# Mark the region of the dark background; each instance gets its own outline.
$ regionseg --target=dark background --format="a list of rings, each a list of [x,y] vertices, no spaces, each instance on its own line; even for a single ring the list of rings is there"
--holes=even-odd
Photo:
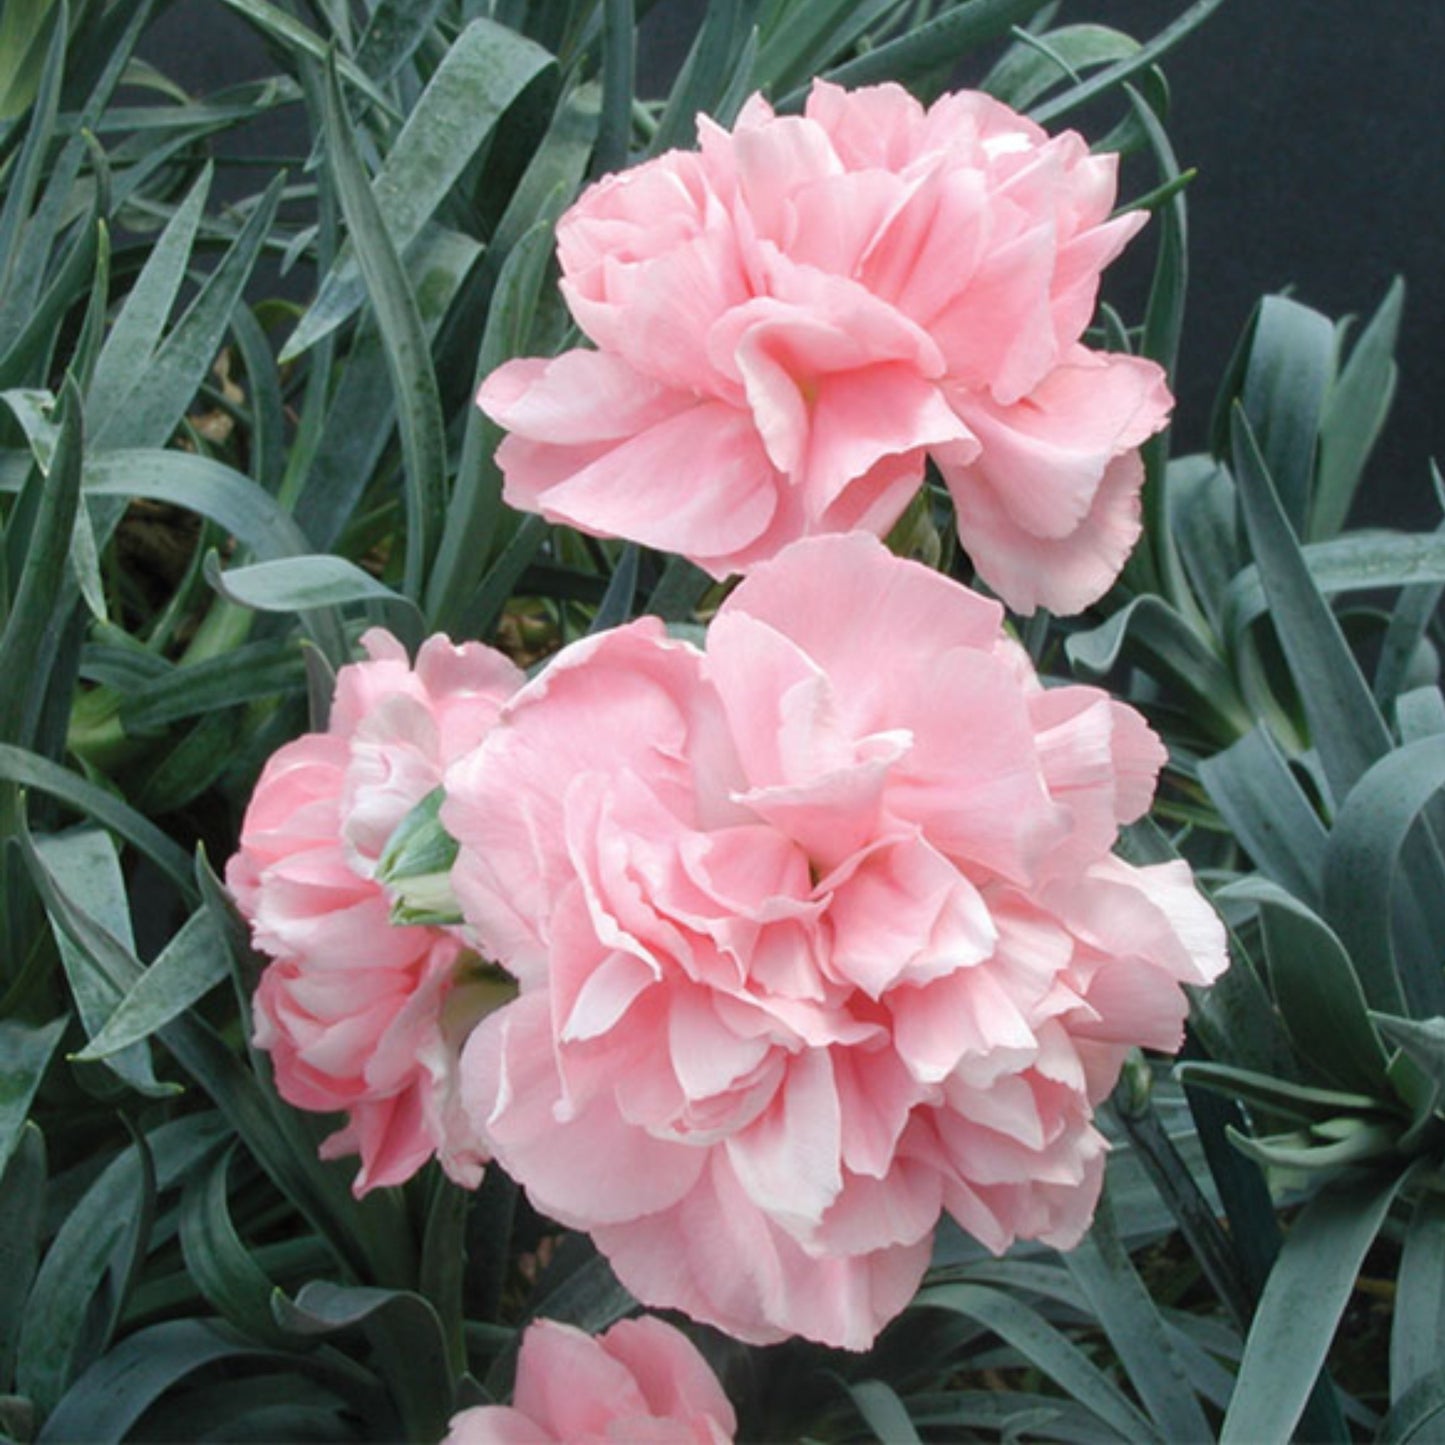
[[[1445,73],[1445,0],[1230,0],[1164,62],[1174,96],[1169,131],[1182,165],[1200,172],[1189,191],[1191,285],[1178,381],[1177,449],[1202,446],[1213,392],[1256,298],[1281,288],[1333,316],[1370,314],[1397,273],[1407,286],[1396,403],[1357,506],[1356,521],[1432,527],[1439,516],[1427,470],[1430,457],[1445,459],[1445,285],[1441,276],[1445,217],[1445,104],[1438,78]],[[213,0],[181,0],[154,28],[146,50],[163,68],[199,95],[270,69],[263,50],[246,26]],[[702,0],[662,0],[644,25],[638,58],[644,93],[661,93],[693,32]],[[1095,20],[1147,38],[1184,9],[1184,0],[1066,0],[1055,23]],[[1127,315],[1136,316],[1148,260],[1143,237],[1108,287]],[[274,117],[239,142],[261,154],[295,152],[282,121]]]

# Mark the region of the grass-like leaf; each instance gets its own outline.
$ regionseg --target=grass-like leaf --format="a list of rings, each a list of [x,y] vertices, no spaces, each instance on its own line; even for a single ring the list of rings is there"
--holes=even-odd
[[[1057,1383],[1067,1395],[1128,1441],[1161,1442],[1162,1436],[1118,1388],[1074,1343],[1027,1304],[998,1289],[975,1284],[943,1284],[924,1289],[915,1300],[915,1306],[946,1309],[973,1319],[1003,1339],[1027,1361]]]
[[[485,19],[476,19],[457,37],[420,98],[370,186],[374,226],[379,228],[396,254],[404,254],[466,168],[490,138],[500,118],[532,80],[555,61],[550,54],[521,35]],[[317,297],[281,351],[282,362],[301,354],[355,313],[369,293],[378,302],[359,251],[344,250],[322,284]],[[349,145],[349,124],[338,102],[343,144]],[[332,136],[332,159],[338,186],[342,178],[335,152],[339,140]],[[362,240],[348,210],[348,224],[358,247]]]
[[[212,167],[207,163],[155,243],[117,315],[100,354],[86,397],[87,413],[93,427],[107,419],[151,361],[186,273],[211,184]]]
[[[1264,728],[1254,728],[1230,747],[1200,762],[1199,776],[1216,808],[1257,867],[1306,903],[1319,904],[1327,836],[1325,827],[1272,736]]]
[[[8,1383],[13,1380],[15,1358],[27,1300],[39,1260],[46,1190],[46,1153],[44,1139],[39,1128],[32,1123],[25,1125],[7,1165],[0,1173],[0,1379]]]
[[[327,148],[343,213],[356,247],[357,261],[377,318],[397,409],[403,459],[406,516],[403,591],[409,598],[420,599],[439,533],[447,468],[446,442],[439,392],[428,345],[414,295],[354,145],[335,72],[328,69],[325,96]]]
[[[223,943],[208,912],[203,909],[196,912],[131,987],[76,1059],[95,1060],[105,1058],[148,1037],[192,1006],[227,975],[228,969]]]
[[[0,1056],[5,1062],[0,1075],[0,1175],[4,1172],[21,1141],[31,1103],[57,1044],[68,1024],[68,1016],[63,1015],[47,1024],[33,1028],[13,1019],[0,1019]]]
[[[43,1417],[56,1407],[77,1368],[89,1362],[81,1353],[85,1348],[103,1349],[118,1321],[128,1282],[147,1245],[154,1209],[156,1179],[149,1148],[137,1142],[114,1159],[66,1217],[46,1253],[31,1290],[20,1335],[16,1369],[16,1388],[31,1399]],[[99,1302],[100,1330],[84,1328],[109,1275],[117,1285]]]
[[[1106,1192],[1100,1199],[1090,1231],[1075,1249],[1064,1255],[1065,1264],[1087,1298],[1147,1412],[1167,1441],[1207,1440],[1210,1427],[1158,1311],[1115,1231],[1111,1206]]]
[[[1361,778],[1339,812],[1326,849],[1325,911],[1351,955],[1372,1007],[1398,1013],[1404,1005],[1416,1017],[1445,1013],[1445,985],[1438,955],[1429,940],[1442,925],[1440,893],[1417,893],[1430,929],[1422,940],[1398,938],[1394,892],[1407,840],[1416,822],[1445,783],[1445,735],[1422,738],[1389,754]]]
[[[1236,1388],[1220,1434],[1221,1445],[1249,1445],[1260,1440],[1288,1440],[1300,1418],[1363,1260],[1401,1186],[1401,1175],[1343,1180],[1325,1187],[1305,1206],[1291,1228],[1268,1279],[1246,1345]]]
[[[1439,1343],[1445,1336],[1445,1195],[1427,1188],[1417,1199],[1407,1228],[1399,1270],[1390,1341],[1390,1393],[1392,1400],[1402,1400],[1410,1391],[1431,1380],[1440,1381]],[[1445,1409],[1445,1397],[1438,1408]]]
[[[1333,536],[1344,525],[1371,450],[1382,429],[1394,397],[1397,371],[1393,357],[1404,301],[1404,283],[1397,277],[1355,344],[1326,397],[1319,428],[1319,459],[1305,536],[1313,541]]]
[[[1340,803],[1368,767],[1390,750],[1391,740],[1372,695],[1334,617],[1313,580],[1246,415],[1237,405],[1232,416],[1234,464],[1246,527],[1274,617],[1276,632],[1298,687],[1311,732],[1334,800]]]

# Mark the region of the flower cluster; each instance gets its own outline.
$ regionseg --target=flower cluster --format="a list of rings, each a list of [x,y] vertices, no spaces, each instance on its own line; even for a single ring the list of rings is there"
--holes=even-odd
[[[362,638],[370,659],[340,669],[328,731],[303,736],[278,750],[264,768],[243,820],[239,848],[226,869],[227,884],[250,922],[256,947],[271,957],[254,998],[255,1043],[272,1054],[277,1086],[284,1099],[303,1109],[347,1112],[348,1124],[323,1145],[325,1156],[361,1155],[354,1191],[403,1182],[435,1153],[457,1182],[475,1187],[486,1153],[459,1113],[455,1091],[457,1050],[475,1016],[466,987],[457,987],[467,945],[454,929],[391,924],[392,897],[374,875],[385,844],[405,815],[440,784],[446,767],[479,743],[523,677],[505,656],[477,643],[455,647],[439,636],[423,645],[413,670],[400,643],[377,628]]]
[[[597,535],[623,537],[688,557],[717,577],[748,570],[801,536],[858,529],[884,534],[918,490],[931,455],[954,500],[958,532],[979,574],[1015,611],[1079,612],[1111,585],[1139,534],[1140,443],[1165,424],[1172,402],[1161,369],[1147,360],[1089,350],[1080,342],[1094,309],[1100,273],[1144,222],[1142,211],[1114,217],[1116,157],[1091,154],[1077,133],[1053,136],[983,93],[951,93],[926,110],[896,84],[850,92],[817,81],[801,117],[778,117],[755,95],[730,133],[702,118],[698,153],[671,152],[590,187],[557,226],[565,299],[595,349],[511,362],[485,380],[478,401],[510,433],[498,451],[510,503]]]
[[[269,963],[255,997],[256,1043],[271,1052],[284,1098],[348,1117],[323,1152],[361,1154],[356,1191],[404,1180],[432,1156],[467,1186],[494,1157],[552,1220],[589,1232],[633,1296],[762,1344],[793,1335],[863,1349],[917,1291],[944,1211],[995,1253],[1024,1237],[1067,1249],[1090,1226],[1107,1148],[1092,1119],[1131,1047],[1177,1048],[1190,985],[1208,984],[1227,964],[1223,929],[1182,862],[1136,868],[1114,855],[1119,829],[1147,812],[1166,753],[1141,716],[1094,687],[1044,686],[992,599],[888,552],[879,541],[936,463],[979,575],[1015,609],[1079,610],[1110,586],[1137,535],[1142,441],[1164,424],[1171,402],[1157,366],[1082,346],[1101,271],[1141,222],[1112,215],[1115,164],[977,94],[946,96],[927,111],[892,85],[850,94],[820,82],[801,117],[779,118],[755,97],[730,134],[703,120],[699,153],[667,155],[590,189],[558,227],[566,301],[597,349],[509,363],[484,383],[480,403],[512,432],[499,449],[509,500],[575,526],[684,553],[717,575],[745,572],[696,647],[648,617],[569,645],[529,682],[498,652],[432,637],[412,664],[386,633],[367,633],[369,660],[341,669],[329,728],[281,748],[260,778],[226,877]],[[669,1325],[638,1319],[593,1340],[563,1324],[538,1323],[523,1341],[514,1406],[470,1409],[453,1420],[451,1441],[729,1440],[737,1422],[701,1355]],[[437,798],[453,865],[454,924],[406,924],[381,859]],[[479,955],[515,981],[502,1004],[468,983]]]

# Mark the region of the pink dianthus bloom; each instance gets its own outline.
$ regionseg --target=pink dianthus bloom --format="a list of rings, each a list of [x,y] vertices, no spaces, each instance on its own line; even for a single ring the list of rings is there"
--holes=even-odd
[[[513,1407],[476,1407],[455,1415],[443,1445],[730,1445],[737,1427],[734,1411],[711,1370],[694,1345],[679,1331],[656,1318],[620,1321],[600,1336],[592,1337],[574,1327],[544,1319],[529,1326],[520,1345]]]
[[[595,349],[509,362],[484,381],[478,404],[510,433],[497,452],[509,503],[597,535],[623,537],[686,556],[717,577],[748,570],[802,536],[859,529],[883,535],[917,492],[930,454],[953,495],[959,534],[981,578],[1017,611],[1079,612],[1108,590],[1140,533],[1141,443],[1164,426],[1173,402],[1160,367],[1144,359],[1092,351],[1080,343],[1095,306],[1100,273],[1146,220],[1142,211],[1114,217],[1117,156],[1092,154],[1076,132],[1051,136],[1001,103],[974,91],[946,95],[927,110],[892,83],[851,92],[816,81],[802,116],[779,117],[755,95],[730,133],[700,117],[698,152],[670,152],[591,186],[557,225],[563,294]]]
[[[339,670],[328,731],[304,735],[280,748],[266,763],[244,817],[238,851],[226,866],[226,882],[251,926],[255,947],[270,956],[254,998],[255,1044],[271,1053],[279,1093],[304,1110],[348,1112],[348,1123],[322,1145],[323,1158],[360,1154],[354,1192],[405,1181],[435,1152],[454,1180],[475,1187],[485,1156],[467,1126],[455,1093],[457,1054],[476,1013],[474,991],[460,984],[457,968],[469,952],[457,929],[391,924],[392,897],[374,875],[387,839],[409,811],[439,785],[447,765],[479,744],[522,675],[505,656],[475,642],[456,647],[440,635],[425,642],[412,669],[401,643],[379,628],[362,638],[370,659]]]
[[[650,1306],[677,1308],[751,1343],[797,1335],[862,1349],[917,1290],[942,1209],[996,1253],[1020,1237],[1068,1248],[1087,1230],[1101,1183],[1106,1143],[1091,1121],[1130,1047],[1177,1048],[1187,1004],[1180,983],[1206,984],[1226,966],[1223,929],[1182,862],[1135,868],[1112,854],[1118,828],[1147,811],[1165,750],[1137,712],[1089,686],[1042,687],[1024,652],[1001,632],[999,605],[856,534],[799,542],[751,573],[717,613],[702,653],[649,619],[571,645],[510,701],[480,748],[449,771],[442,820],[460,843],[452,887],[484,948],[520,979],[519,997],[481,1022],[462,1054],[462,1103],[494,1155],[548,1216],[590,1233],[630,1292]]]

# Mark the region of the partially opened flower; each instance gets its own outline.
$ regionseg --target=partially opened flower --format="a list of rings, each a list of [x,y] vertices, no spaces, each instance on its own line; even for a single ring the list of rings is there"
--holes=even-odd
[[[465,962],[472,957],[457,930],[392,924],[390,893],[374,875],[388,837],[410,810],[440,784],[446,765],[478,744],[522,676],[505,656],[477,643],[456,647],[440,636],[425,642],[413,670],[399,641],[375,628],[362,639],[370,659],[340,669],[328,731],[303,736],[277,750],[264,768],[243,820],[239,849],[227,865],[226,881],[251,926],[256,947],[271,957],[254,998],[255,1044],[271,1052],[278,1090],[292,1104],[315,1111],[347,1111],[348,1123],[322,1145],[324,1156],[361,1155],[354,1191],[402,1182],[436,1152],[452,1177],[475,1186],[484,1158],[460,1111],[455,1092],[457,1054],[476,1013],[477,990],[467,986]]]
[[[1000,632],[1000,606],[857,535],[800,541],[744,580],[709,627],[705,655],[648,619],[570,646],[510,701],[479,749],[450,770],[442,819],[460,844],[452,885],[483,946],[520,979],[520,997],[481,1022],[462,1055],[462,1100],[479,1134],[543,1212],[591,1233],[633,1295],[762,1344],[792,1333],[862,1349],[916,1291],[942,1209],[995,1252],[1024,1236],[1066,1248],[1087,1229],[1101,1181],[1106,1143],[1090,1121],[1130,1046],[1176,1047],[1186,1006],[1180,982],[1207,983],[1226,965],[1222,929],[1182,863],[1138,869],[1111,855],[1118,827],[1146,811],[1165,752],[1138,714],[1091,687],[1042,688],[1025,654]]]
[[[959,533],[981,577],[1016,610],[1080,611],[1109,588],[1139,534],[1140,443],[1164,425],[1173,399],[1153,362],[1087,350],[1080,341],[1094,309],[1100,272],[1145,220],[1140,212],[1112,218],[1117,157],[1091,154],[1077,133],[1053,136],[983,93],[948,94],[926,110],[896,84],[850,92],[817,81],[801,117],[779,117],[754,96],[729,134],[702,118],[699,153],[671,152],[589,188],[557,226],[564,297],[595,349],[507,363],[483,383],[480,406],[511,433],[498,450],[508,502],[598,535],[624,537],[687,556],[718,577],[747,570],[803,535],[860,529],[885,533],[918,489],[931,454],[954,496]]]
[[[512,1407],[476,1407],[454,1416],[444,1445],[645,1445],[729,1445],[737,1428],[734,1411],[711,1369],[688,1337],[659,1319],[643,1318],[618,1322],[600,1336],[590,1336],[575,1327],[543,1319],[528,1327],[521,1342]]]

